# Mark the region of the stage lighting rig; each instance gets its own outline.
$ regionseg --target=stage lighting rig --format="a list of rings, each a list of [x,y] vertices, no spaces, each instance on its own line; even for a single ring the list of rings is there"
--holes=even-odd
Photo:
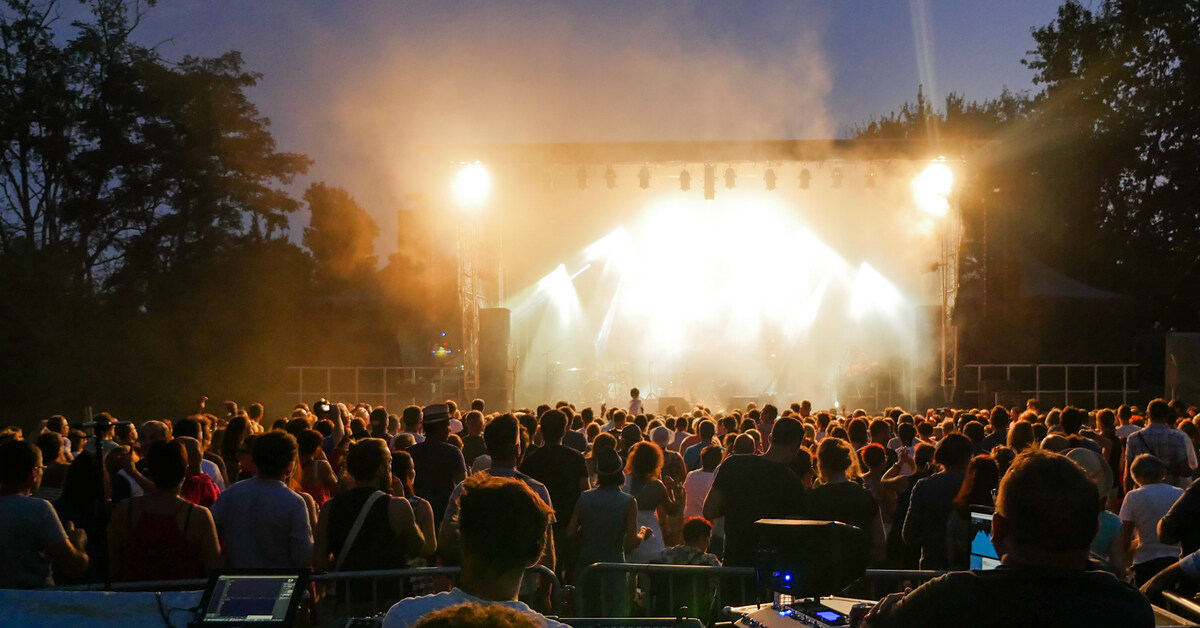
[[[643,166],[638,175],[639,182],[639,186],[643,189],[648,189],[650,186],[650,172],[647,166]]]
[[[812,176],[808,168],[804,168],[800,171],[799,178],[799,183],[800,189],[806,190],[810,188],[810,184]]]
[[[456,204],[460,207],[466,209],[475,209],[481,206],[488,198],[491,188],[491,178],[489,172],[479,161],[471,163],[465,163],[460,166],[453,183],[453,194]]]
[[[764,178],[765,186],[768,191],[773,191],[776,187],[776,174],[773,169],[769,168],[764,172]]]
[[[606,187],[609,189],[615,189],[617,176],[614,169],[611,167],[607,168],[604,176],[606,183]]]
[[[681,191],[686,191],[690,190],[691,176],[688,170],[685,169],[681,171],[679,176],[680,186]]]
[[[732,189],[735,187],[736,173],[732,167],[728,167],[725,171],[723,176],[725,181],[725,187],[728,189]]]
[[[715,166],[711,165],[704,165],[704,200],[714,200],[715,196]]]

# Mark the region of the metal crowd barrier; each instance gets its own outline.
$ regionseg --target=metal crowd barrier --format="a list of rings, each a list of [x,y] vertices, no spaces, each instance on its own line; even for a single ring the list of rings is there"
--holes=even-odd
[[[1193,600],[1182,596],[1172,591],[1163,591],[1162,597],[1169,611],[1176,613],[1188,621],[1195,623],[1200,623],[1200,605]]]
[[[701,613],[712,616],[712,610],[719,609],[724,600],[736,599],[745,603],[752,603],[758,599],[756,573],[753,567],[723,567],[630,563],[594,563],[581,571],[575,590],[575,614],[580,617],[602,617],[619,616],[625,609],[610,609],[609,586],[629,586],[629,575],[663,576],[654,580],[658,583],[667,582],[667,608],[672,615],[678,610],[677,601],[684,598],[676,592],[681,582],[686,582],[691,600],[708,599],[707,591],[715,587],[715,597],[710,601],[708,611]],[[620,583],[610,583],[605,574],[620,576]],[[736,598],[727,590],[735,581],[738,594]],[[707,624],[712,617],[698,617]],[[662,591],[655,591],[654,596],[662,595]],[[695,613],[700,609],[690,608],[691,613]],[[754,595],[747,596],[748,591]]]
[[[331,592],[337,583],[348,583],[354,581],[368,581],[372,593],[364,599],[355,599],[350,586],[343,588],[344,597],[334,598],[328,595],[318,599],[316,607],[322,620],[347,615],[368,615],[385,611],[400,598],[393,597],[381,598],[379,594],[380,583],[395,582],[403,588],[404,584],[420,578],[447,578],[457,582],[462,567],[447,567],[427,567],[387,570],[349,571],[313,574],[309,580]],[[126,582],[112,583],[106,590],[117,591],[172,591],[203,590],[207,584],[208,579]],[[551,583],[551,614],[562,615],[567,594],[561,582],[552,570],[543,565],[536,565],[526,570],[526,575],[534,574]],[[105,590],[104,583],[53,587],[49,590],[68,591],[84,591]]]
[[[614,609],[608,608],[608,587],[621,585],[603,577],[603,573],[624,576],[621,581],[632,589],[629,577],[635,575],[664,576],[653,581],[667,584],[666,601],[670,615],[679,612],[679,600],[708,598],[704,591],[715,584],[716,594],[707,609],[688,608],[691,616],[696,617],[697,609],[708,616],[699,618],[707,624],[713,620],[715,611],[735,600],[735,605],[772,602],[772,596],[759,590],[755,569],[750,567],[721,567],[630,563],[596,563],[584,568],[574,591],[575,613],[581,617],[612,616]],[[942,575],[945,571],[917,570],[868,569],[861,579],[845,589],[876,600],[892,592],[902,591],[905,586],[914,586]],[[680,595],[679,586],[686,587],[683,593],[691,596]],[[663,591],[652,591],[653,596],[663,595]]]

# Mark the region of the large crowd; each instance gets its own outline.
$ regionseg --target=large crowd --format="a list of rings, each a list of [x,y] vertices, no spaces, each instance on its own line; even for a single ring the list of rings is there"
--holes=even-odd
[[[994,587],[1017,600],[1032,597],[1011,587],[1044,586],[1088,604],[1104,620],[1144,626],[1151,598],[1168,589],[1192,594],[1200,577],[1199,418],[1194,407],[1162,400],[1114,409],[1044,408],[1033,398],[1024,407],[950,410],[814,411],[809,402],[714,411],[703,407],[646,412],[635,388],[627,407],[577,408],[565,402],[508,412],[489,412],[480,399],[461,409],[451,402],[389,412],[386,408],[321,401],[296,405],[287,417],[269,421],[262,405],[227,402],[218,414],[203,407],[187,418],[130,425],[101,414],[90,437],[55,415],[36,436],[11,427],[0,433],[0,588],[35,588],[66,584],[201,578],[218,567],[257,568],[310,567],[317,571],[359,571],[445,564],[463,566],[457,588],[422,578],[376,592],[398,602],[387,615],[387,628],[409,625],[435,610],[464,603],[500,603],[545,625],[557,625],[533,611],[549,607],[549,585],[521,575],[539,562],[584,591],[584,612],[618,615],[657,610],[643,582],[605,572],[609,587],[580,582],[587,566],[599,562],[754,566],[757,544],[754,522],[763,518],[801,518],[845,522],[861,529],[874,567],[965,572],[976,580],[940,578],[907,595],[887,597],[869,616],[874,623],[938,625],[933,608],[962,612],[1012,609],[1012,599],[981,600],[976,587]],[[973,508],[995,510],[992,538],[1005,568],[1036,567],[1043,570],[1000,582],[969,570]],[[353,597],[353,583],[325,594]],[[687,603],[704,609],[710,591]]]

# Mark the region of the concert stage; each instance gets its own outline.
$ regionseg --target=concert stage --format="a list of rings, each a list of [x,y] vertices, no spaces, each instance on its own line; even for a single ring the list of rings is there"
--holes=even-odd
[[[454,221],[463,329],[463,356],[468,390],[522,405],[565,399],[581,406],[624,403],[631,387],[639,387],[651,410],[660,397],[723,408],[738,399],[787,402],[810,398],[815,408],[912,405],[921,389],[935,390],[954,374],[953,315],[961,231],[956,200],[968,178],[968,159],[980,146],[874,141],[768,141],[460,146],[422,149],[431,210]],[[508,309],[512,320],[488,323],[491,307]]]

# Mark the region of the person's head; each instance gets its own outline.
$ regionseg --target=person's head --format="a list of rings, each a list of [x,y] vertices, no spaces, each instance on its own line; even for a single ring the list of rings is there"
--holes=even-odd
[[[968,421],[963,427],[962,433],[969,438],[974,446],[978,446],[985,437],[986,434],[984,426],[982,423],[975,421]]]
[[[179,437],[184,436],[194,438],[199,442],[203,443],[203,431],[200,420],[195,417],[188,417],[175,422],[173,430],[174,436]]]
[[[777,419],[770,435],[770,450],[785,453],[788,462],[794,456],[796,451],[804,441],[804,425],[798,420],[791,417]]]
[[[933,463],[936,452],[935,446],[925,443],[918,443],[914,449],[914,463],[917,468],[922,469],[927,467]]]
[[[415,480],[415,467],[411,456],[407,451],[401,450],[396,450],[391,452],[391,475],[398,479],[403,487],[405,497],[411,497],[414,495],[413,484]]]
[[[1144,453],[1137,456],[1130,465],[1130,471],[1139,486],[1143,486],[1162,482],[1165,478],[1166,474],[1166,467],[1162,460],[1151,454]]]
[[[840,481],[847,478],[853,473],[855,462],[853,450],[850,444],[840,438],[827,437],[818,446],[817,455],[819,474],[824,482]]]
[[[682,527],[682,535],[685,544],[690,546],[695,547],[703,552],[707,552],[711,540],[712,528],[712,524],[706,519],[702,517],[694,516],[686,519]]]
[[[635,387],[630,390],[630,397],[636,399],[640,397],[640,393],[639,389]]]
[[[298,454],[302,460],[307,460],[313,458],[322,445],[323,439],[320,433],[314,429],[309,429],[298,433],[295,436],[297,442]]]
[[[920,439],[927,442],[931,439],[934,433],[934,429],[933,425],[926,421],[922,421],[916,424],[916,430]]]
[[[885,470],[887,458],[885,447],[878,443],[871,443],[861,451],[861,458],[867,469],[873,472],[877,471],[881,472]]]
[[[464,415],[463,422],[465,429],[467,430],[467,434],[475,436],[481,436],[484,428],[484,416],[481,410],[472,410]]]
[[[453,413],[448,404],[433,404],[423,408],[421,426],[427,438],[436,441],[445,441],[450,433],[449,421]]]
[[[32,443],[26,441],[13,439],[0,444],[0,489],[7,493],[29,491],[36,491],[40,483],[43,468],[41,451]]]
[[[1069,439],[1059,434],[1049,434],[1040,442],[1040,448],[1049,452],[1061,453],[1073,447]]]
[[[472,400],[470,407],[471,411],[479,412],[481,417],[485,409],[485,401],[481,398],[476,398]]]
[[[947,469],[953,469],[964,470],[970,460],[975,446],[968,437],[958,433],[952,433],[947,435],[938,443],[934,458],[935,462]]]
[[[485,428],[483,435],[486,449],[492,460],[493,467],[502,466],[514,466],[520,454],[520,433],[521,427],[516,418],[509,414],[505,414],[492,420]]]
[[[723,457],[723,451],[719,447],[710,445],[702,449],[700,459],[701,467],[704,471],[711,472],[715,471],[717,467],[721,464]]]
[[[636,444],[630,451],[625,472],[638,481],[647,482],[659,478],[663,462],[662,450],[652,442],[643,441]]]
[[[41,451],[41,459],[44,465],[49,465],[53,463],[58,463],[63,461],[63,444],[61,436],[57,433],[48,431],[39,435],[35,442],[36,447]]]
[[[992,449],[991,455],[995,461],[999,476],[1002,477],[1007,471],[1017,454],[1011,447],[1000,445]]]
[[[347,472],[354,478],[357,483],[366,484],[376,484],[385,490],[390,487],[391,463],[391,456],[386,443],[383,439],[371,437],[362,439],[352,444],[347,452],[346,467]]]
[[[382,407],[378,407],[371,410],[368,416],[368,424],[367,431],[374,437],[378,437],[386,435],[387,431],[388,415],[387,410]]]
[[[628,452],[638,443],[642,441],[642,431],[634,424],[626,424],[620,431],[620,447],[621,451]]]
[[[917,431],[914,425],[910,422],[908,423],[901,423],[896,427],[897,435],[901,442],[902,446],[911,447],[916,437]]]
[[[66,436],[69,432],[69,423],[63,415],[53,415],[48,419],[46,424],[47,430],[55,434]]]
[[[1086,412],[1072,406],[1068,406],[1060,413],[1060,423],[1065,434],[1069,435],[1079,433],[1083,426],[1087,417]]]
[[[625,424],[628,415],[624,410],[616,409],[612,414],[612,421],[614,425],[620,426]]]
[[[976,455],[968,464],[964,479],[959,491],[951,505],[963,516],[967,516],[971,505],[992,506],[992,491],[997,488],[999,480],[999,468],[991,455]]]
[[[710,420],[702,420],[698,426],[697,432],[702,442],[710,442],[716,432],[716,426],[714,422]]]
[[[421,422],[421,407],[414,405],[406,407],[402,412],[401,419],[404,431],[412,433],[416,433],[419,431]]]
[[[847,424],[847,431],[851,442],[858,444],[867,442],[869,438],[868,425],[864,419],[860,418],[854,418]]]
[[[421,617],[416,623],[412,624],[413,628],[540,628],[544,624],[530,614],[499,604],[462,603],[431,612]]]
[[[1037,442],[1033,425],[1026,421],[1020,420],[1012,424],[1011,428],[1008,433],[1007,442],[1008,447],[1019,453],[1032,446]]]
[[[595,466],[598,486],[620,486],[624,484],[624,468],[625,464],[618,453],[611,446],[603,449],[594,450],[592,456]],[[597,443],[602,439],[597,438]],[[601,436],[609,436],[607,433]]]
[[[143,450],[148,452],[148,448],[156,442],[170,440],[172,436],[171,428],[165,423],[155,420],[150,420],[142,424],[140,432],[140,443]]]
[[[145,476],[152,481],[158,490],[176,492],[180,489],[187,474],[188,466],[188,457],[183,444],[175,439],[171,441],[157,441],[149,446],[145,462],[146,471]]]
[[[988,421],[994,433],[1003,434],[1008,430],[1010,419],[1009,411],[1003,405],[996,405],[989,414]]]
[[[1167,401],[1161,398],[1156,398],[1147,405],[1146,412],[1146,416],[1149,421],[1153,423],[1162,423],[1170,425],[1173,424],[1176,417],[1175,413],[1171,408]]]
[[[477,573],[499,575],[519,573],[539,560],[543,552],[547,526],[553,511],[523,481],[479,474],[468,478],[463,483],[456,517],[461,537],[464,570],[473,570]]]
[[[557,444],[561,442],[565,434],[567,426],[567,419],[564,413],[559,410],[549,410],[541,416],[538,421],[541,434],[544,441],[548,444]]]
[[[283,480],[289,476],[297,456],[297,443],[295,437],[285,432],[271,431],[258,436],[254,442],[252,457],[258,476],[268,479]]]
[[[1097,422],[1097,427],[1100,432],[1106,434],[1110,434],[1115,431],[1116,425],[1116,415],[1113,410],[1105,408],[1099,411],[1096,416]]]
[[[890,439],[892,434],[892,428],[886,420],[880,419],[874,419],[869,424],[869,434],[871,442],[885,446]]]
[[[1087,552],[1097,530],[1100,506],[1098,489],[1081,468],[1065,456],[1035,449],[1019,454],[999,485],[992,527],[992,542],[1003,560],[1012,555],[1018,560],[1030,562],[1069,562],[1082,568],[1086,563]]]

